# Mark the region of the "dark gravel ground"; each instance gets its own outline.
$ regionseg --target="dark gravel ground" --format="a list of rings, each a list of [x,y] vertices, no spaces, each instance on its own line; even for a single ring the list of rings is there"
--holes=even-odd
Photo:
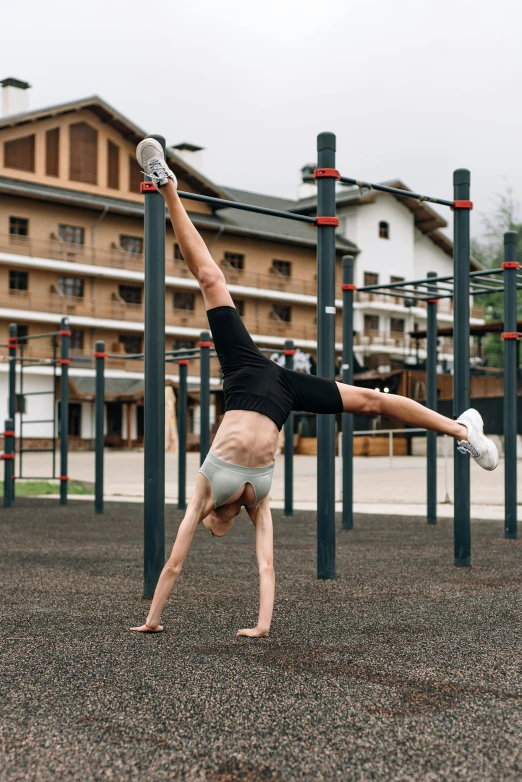
[[[141,599],[141,506],[109,503],[104,517],[94,516],[89,503],[72,501],[63,509],[54,501],[20,499],[16,508],[0,511],[3,574],[1,780],[174,780],[284,782],[291,780],[474,780],[522,780],[521,542],[503,540],[500,522],[476,522],[473,531],[473,569],[453,568],[451,523],[428,528],[422,519],[357,517],[355,532],[338,532],[338,581],[315,581],[315,517],[303,512],[288,520],[275,510],[277,595],[271,638],[261,640],[235,639],[236,629],[256,623],[258,588],[252,526],[242,515],[229,535],[218,541],[200,529],[173,597],[164,611],[164,635],[132,635],[127,627],[144,620],[148,604]],[[167,540],[172,542],[181,513],[167,507]]]

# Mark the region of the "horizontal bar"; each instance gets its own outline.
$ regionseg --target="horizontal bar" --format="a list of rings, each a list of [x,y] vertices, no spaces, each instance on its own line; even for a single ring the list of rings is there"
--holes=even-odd
[[[392,433],[396,434],[403,433],[408,433],[421,432],[425,433],[429,430],[422,428],[412,428],[408,429],[396,429],[374,430],[358,430],[353,432],[353,435],[371,435],[388,434]]]
[[[28,449],[21,448],[23,449],[18,449],[17,453],[25,453],[34,452],[32,453],[54,452],[55,448],[26,448]]]
[[[46,391],[48,392],[42,391],[37,391],[33,392],[24,392],[22,395],[23,397],[37,395],[54,395],[55,391]]]
[[[234,201],[230,201],[208,196],[188,192],[178,191],[179,197],[187,200],[191,200],[205,203],[223,208],[229,208],[263,214],[311,224],[315,224],[316,218],[305,215],[297,214],[290,212],[272,209]]]
[[[28,476],[30,477],[20,475],[16,477],[17,482],[22,481],[55,481],[59,486],[59,480],[56,478],[45,476]]]
[[[45,333],[34,335],[29,335],[21,337],[17,337],[18,342],[23,345],[27,341],[35,339],[50,337],[54,336],[58,337],[60,334],[59,330],[56,332]]]
[[[348,177],[340,176],[340,182],[344,184],[354,185],[360,188],[364,188],[371,189],[403,197],[405,197],[420,201],[425,201],[442,205],[453,207],[454,203],[453,201],[426,196],[408,191],[383,185],[380,185],[349,178]]]
[[[54,423],[54,419],[29,420],[25,420],[21,419],[20,421],[21,425],[37,424],[46,423]]]

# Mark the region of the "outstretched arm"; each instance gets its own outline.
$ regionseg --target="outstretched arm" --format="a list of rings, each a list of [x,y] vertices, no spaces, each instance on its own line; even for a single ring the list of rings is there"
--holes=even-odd
[[[257,507],[247,510],[255,527],[256,545],[256,553],[258,562],[260,581],[260,604],[258,622],[256,627],[239,630],[236,636],[259,637],[266,637],[269,633],[272,617],[275,593],[275,574],[273,566],[273,525],[268,496]]]
[[[198,475],[195,493],[189,502],[185,516],[179,528],[171,554],[160,575],[145,625],[130,629],[139,632],[160,632],[163,628],[160,623],[162,610],[179,575],[188,552],[198,525],[210,511],[212,507],[212,498],[208,491],[208,482]]]

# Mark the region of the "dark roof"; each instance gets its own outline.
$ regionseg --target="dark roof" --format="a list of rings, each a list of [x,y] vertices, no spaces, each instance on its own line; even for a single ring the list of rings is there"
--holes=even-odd
[[[504,332],[504,323],[495,321],[496,322],[488,322],[469,326],[469,334],[472,336],[479,336],[491,333],[500,333]],[[437,330],[437,336],[445,337],[453,337],[453,326],[449,326],[447,327],[439,327]],[[418,330],[416,331],[411,331],[409,335],[416,339],[425,339],[427,336],[427,330]],[[517,331],[522,334],[522,322],[520,319],[517,323]]]
[[[144,395],[144,379],[126,378],[117,378],[105,377],[105,398],[125,397],[129,399],[141,399]],[[70,377],[69,382],[78,398],[87,397],[94,399],[95,393],[96,377]]]
[[[241,212],[228,208],[216,210],[212,215],[198,212],[189,213],[196,227],[240,235],[247,235],[268,240],[279,241],[310,246],[316,246],[317,234],[313,225],[247,212]],[[139,217],[143,215],[144,207],[142,202],[135,202],[125,199],[79,191],[0,176],[0,192],[29,197],[104,211],[107,207],[110,212]],[[358,253],[357,247],[340,235],[337,235],[337,250]]]
[[[297,201],[285,198],[257,193],[254,192],[226,186],[221,186],[229,195],[231,200],[239,201],[263,207],[281,210],[294,211],[298,203]]]
[[[192,144],[188,142],[182,142],[171,147],[177,150],[195,152],[204,150],[204,147]]]
[[[29,83],[12,77],[8,77],[0,82],[1,87],[8,87],[10,86],[25,90],[31,87]]]

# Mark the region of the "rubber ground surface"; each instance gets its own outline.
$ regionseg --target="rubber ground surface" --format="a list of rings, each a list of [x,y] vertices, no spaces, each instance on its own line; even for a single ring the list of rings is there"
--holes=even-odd
[[[240,516],[229,535],[217,540],[200,528],[174,594],[164,611],[165,634],[132,635],[127,628],[144,620],[148,603],[141,598],[141,506],[108,504],[105,516],[94,516],[90,505],[73,501],[65,508],[50,500],[19,499],[15,508],[0,511],[2,551],[2,705],[0,773],[1,780],[182,780],[286,782],[292,780],[481,780],[520,780],[522,776],[522,598],[522,543],[503,539],[501,522],[473,524],[473,569],[454,569],[450,521],[429,528],[422,519],[358,516],[354,532],[338,532],[338,580],[318,583],[315,578],[315,516],[305,511],[288,520],[275,510],[277,595],[271,638],[263,640],[235,639],[236,629],[256,624],[258,589],[253,532],[247,517]],[[168,549],[182,514],[167,507]]]

